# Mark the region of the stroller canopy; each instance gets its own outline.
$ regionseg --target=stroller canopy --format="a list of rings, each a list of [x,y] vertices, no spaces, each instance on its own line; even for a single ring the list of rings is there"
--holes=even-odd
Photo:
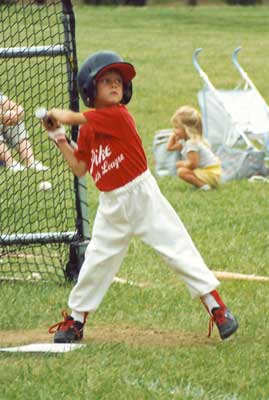
[[[213,91],[206,85],[198,94],[198,100],[202,115],[204,133],[210,143],[214,147],[224,144],[233,147],[239,139],[245,136],[258,141],[263,141],[264,134],[269,131],[269,121],[267,109],[267,105],[257,92],[251,88],[247,89],[223,90],[217,90]]]
[[[255,147],[250,140],[256,140],[262,144],[264,140],[264,135],[269,133],[269,107],[257,89],[239,64],[236,57],[240,49],[238,47],[233,54],[232,60],[239,72],[243,81],[241,85],[232,90],[222,90],[216,89],[198,63],[197,56],[202,49],[198,49],[194,52],[193,59],[193,63],[204,83],[204,88],[198,92],[198,100],[202,115],[204,134],[214,149],[222,145],[234,146],[242,138],[248,147]]]

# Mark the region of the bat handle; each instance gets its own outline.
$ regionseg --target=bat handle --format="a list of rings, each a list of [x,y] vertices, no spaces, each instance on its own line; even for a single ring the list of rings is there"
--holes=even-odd
[[[38,119],[42,120],[46,123],[48,127],[52,128],[56,126],[55,125],[52,119],[53,118],[48,117],[48,112],[46,108],[42,107],[36,109],[35,115]]]
[[[54,127],[54,125],[52,119],[50,117],[46,117],[45,120],[48,126],[52,128]]]

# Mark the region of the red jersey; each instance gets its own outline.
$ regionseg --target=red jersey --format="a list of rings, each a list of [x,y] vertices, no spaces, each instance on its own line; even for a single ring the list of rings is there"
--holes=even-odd
[[[124,105],[117,105],[110,107],[87,111],[83,113],[88,122],[81,126],[78,139],[78,147],[74,154],[77,159],[85,162],[90,173],[97,187],[100,191],[110,191],[120,187],[128,183],[147,170],[147,162],[141,139],[136,129],[135,123],[132,117]]]

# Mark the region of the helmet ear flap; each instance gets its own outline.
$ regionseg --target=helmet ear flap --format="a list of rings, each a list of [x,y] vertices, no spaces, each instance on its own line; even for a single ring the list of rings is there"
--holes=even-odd
[[[132,95],[132,83],[131,81],[127,83],[124,83],[123,86],[123,93],[122,104],[128,104],[131,99]]]
[[[89,85],[89,86],[84,87],[84,92],[85,96],[84,97],[85,101],[84,101],[86,106],[91,107],[95,106],[94,105],[94,100],[96,96],[96,81],[94,78]]]
[[[94,78],[91,83],[89,91],[90,91],[89,101],[90,99],[89,105],[90,107],[94,107],[94,100],[97,94],[96,83],[96,79]]]

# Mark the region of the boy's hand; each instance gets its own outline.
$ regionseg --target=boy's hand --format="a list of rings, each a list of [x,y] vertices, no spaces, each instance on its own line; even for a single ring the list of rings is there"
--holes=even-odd
[[[66,136],[66,132],[63,126],[61,126],[54,130],[48,130],[48,135],[49,139],[53,141],[57,144],[58,144],[61,142],[65,142],[67,141]]]
[[[46,130],[51,131],[53,131],[59,127],[60,127],[60,125],[56,117],[53,115],[52,111],[48,111],[47,109],[43,107],[38,107],[35,112],[35,116],[42,121],[42,123]]]
[[[46,118],[45,117],[42,121],[44,127],[49,131],[55,131],[58,127],[59,129],[60,125],[57,119],[52,115],[48,112]]]

